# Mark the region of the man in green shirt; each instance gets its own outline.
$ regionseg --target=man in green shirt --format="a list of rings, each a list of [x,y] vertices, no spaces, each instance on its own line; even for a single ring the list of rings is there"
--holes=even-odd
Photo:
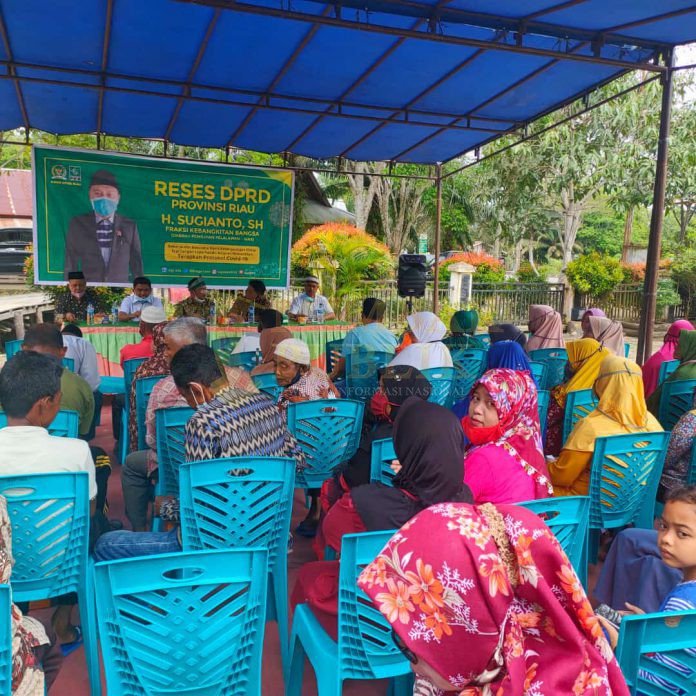
[[[94,417],[95,402],[91,388],[85,379],[64,367],[61,378],[61,394],[60,409],[77,411],[79,419],[78,433],[81,438],[88,440]],[[54,324],[44,323],[32,325],[28,328],[22,346],[23,350],[30,350],[55,357],[58,361],[62,361],[66,351],[59,327]]]
[[[174,317],[196,317],[209,322],[211,315],[211,311],[215,305],[213,301],[207,297],[207,288],[205,280],[201,276],[191,279],[188,283],[188,287],[190,296],[182,301],[175,305],[174,313]]]

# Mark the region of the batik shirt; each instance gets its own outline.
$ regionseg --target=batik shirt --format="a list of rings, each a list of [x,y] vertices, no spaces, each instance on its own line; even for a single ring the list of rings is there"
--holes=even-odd
[[[87,288],[81,299],[78,299],[71,294],[69,290],[64,291],[55,301],[55,313],[64,315],[69,313],[75,315],[76,320],[83,322],[86,320],[88,304],[92,304],[94,308],[95,312],[106,312],[105,305],[99,295],[91,288]]]
[[[246,322],[248,319],[248,311],[252,303],[251,301],[244,297],[244,295],[239,295],[236,298],[229,313],[241,316]],[[258,319],[259,312],[272,308],[271,304],[268,298],[264,295],[256,298],[253,302],[255,313],[255,318]]]
[[[207,298],[202,302],[198,302],[190,297],[175,305],[174,317],[195,317],[200,318],[206,321],[210,319],[211,310],[215,304],[211,299]]]

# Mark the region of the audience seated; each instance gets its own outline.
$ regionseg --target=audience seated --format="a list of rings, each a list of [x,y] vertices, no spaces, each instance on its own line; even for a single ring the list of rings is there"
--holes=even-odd
[[[369,297],[364,300],[362,306],[362,324],[348,332],[343,341],[342,353],[344,356],[356,347],[369,351],[382,352],[390,354],[395,352],[397,342],[395,337],[382,323],[386,309],[386,304],[381,300]],[[334,381],[345,374],[345,357],[337,360],[329,377]]]
[[[275,351],[280,342],[286,339],[292,338],[292,334],[290,330],[282,326],[283,320],[283,316],[278,311],[269,309],[260,313],[259,318],[259,324],[261,332],[259,341],[259,345],[261,352],[261,363],[253,368],[251,372],[252,377],[256,375],[264,374],[275,373]]]
[[[103,488],[102,506],[109,472],[103,477],[104,469],[100,469],[102,481],[98,481],[93,456],[87,443],[80,439],[50,436],[47,429],[61,407],[61,383],[64,370],[54,357],[29,350],[22,350],[6,363],[0,372],[0,403],[7,417],[7,427],[0,429],[0,476],[45,473],[68,472],[87,472],[89,480],[89,492],[92,516],[97,509],[98,482]],[[71,610],[76,600],[67,598],[57,609],[51,621],[62,643],[72,643],[79,640],[79,630],[70,624]],[[59,334],[58,328],[54,325],[49,325]],[[95,522],[95,528],[101,526]]]
[[[449,350],[442,342],[446,332],[446,328],[442,321],[432,312],[418,312],[407,317],[409,328],[407,334],[410,340],[409,344],[402,348],[390,363],[391,366],[398,365],[409,365],[421,370],[444,367],[452,367],[453,364]]]
[[[228,314],[228,316],[233,323],[240,323],[249,321],[249,309],[253,304],[256,317],[263,311],[271,309],[271,304],[269,299],[266,295],[266,287],[263,281],[256,279],[250,281],[244,292],[238,294]]]
[[[122,300],[118,313],[118,322],[138,321],[142,319],[142,312],[147,308],[151,308],[164,309],[160,298],[153,295],[152,288],[152,284],[149,278],[142,276],[133,279],[133,292]],[[165,321],[166,317],[160,320]]]
[[[138,327],[141,340],[139,343],[124,345],[120,351],[120,363],[122,367],[126,360],[138,358],[149,358],[153,356],[154,349],[153,344],[153,331],[156,325],[167,322],[166,313],[162,307],[148,306],[141,311]]]
[[[249,392],[229,385],[212,349],[200,344],[191,344],[178,350],[171,360],[171,372],[178,391],[188,405],[197,410],[186,426],[185,443],[185,455],[187,462],[227,457],[250,456],[268,456],[289,457],[295,459],[299,468],[304,467],[304,456],[297,443],[287,429],[277,408],[265,394]],[[111,560],[119,558],[175,552],[181,550],[181,534],[178,526],[167,532],[141,532],[119,531],[103,535],[96,544],[94,554],[96,560]],[[166,499],[160,503],[160,515],[164,520],[179,521],[178,500]]]
[[[471,491],[475,504],[490,503],[515,503],[547,497],[553,494],[544,457],[539,420],[536,388],[529,373],[506,369],[494,369],[486,372],[473,388],[468,414],[462,420],[462,426],[469,443],[466,453],[464,481]]]
[[[599,308],[588,308],[583,314],[581,320],[582,338],[593,338],[592,329],[590,322],[590,317],[606,317],[605,312]]]
[[[14,602],[11,606],[10,624],[11,658],[11,693],[18,695],[43,694],[49,690],[62,666],[63,658],[54,629],[42,620],[24,614]],[[14,561],[12,551],[12,531],[5,498],[0,495],[0,584],[9,585],[11,581],[12,568]]]
[[[668,493],[675,489],[686,485],[696,439],[696,388],[693,397],[692,409],[682,416],[671,432],[670,438],[658,491],[658,500],[664,502]]]
[[[567,394],[572,391],[587,389],[592,387],[599,373],[601,363],[610,353],[607,349],[601,346],[594,338],[584,338],[567,344],[568,362],[567,369],[571,373],[566,381],[552,389],[547,418],[546,441],[546,454],[558,457],[563,445],[563,423]]]
[[[696,328],[688,320],[679,320],[672,323],[664,337],[663,346],[650,357],[642,366],[644,386],[646,399],[657,389],[658,385],[660,369],[663,362],[671,361],[675,359],[675,352],[677,348],[681,331],[692,331]]]
[[[501,341],[514,341],[518,343],[524,348],[527,342],[527,337],[522,331],[513,324],[501,323],[489,326],[488,331],[491,344],[494,344]]]
[[[88,340],[84,339],[81,329],[76,324],[67,324],[62,328],[63,344],[66,349],[65,357],[74,361],[74,372],[82,377],[89,385],[93,393],[97,393],[100,385],[100,378],[96,350]]]
[[[654,432],[663,430],[658,421],[647,411],[643,391],[642,374],[638,365],[625,358],[609,355],[602,361],[593,389],[600,402],[591,413],[577,423],[565,443],[558,459],[548,464],[556,496],[588,495],[592,460],[596,439],[600,437],[641,432]]]
[[[679,342],[674,357],[680,361],[679,365],[673,373],[668,377],[666,381],[676,381],[696,379],[696,330],[682,330],[679,336]],[[658,416],[659,408],[663,385],[660,385],[650,396],[647,400],[648,408],[653,415]]]
[[[628,688],[582,587],[560,546],[543,522],[531,511],[515,506],[444,504],[423,511],[398,531],[376,559],[360,575],[358,583],[393,628],[393,638],[416,674],[415,694],[443,694],[516,696],[527,695],[627,696]]]
[[[443,341],[449,348],[470,349],[485,349],[484,343],[474,335],[479,323],[479,316],[477,310],[472,309],[468,310],[461,310],[454,313],[450,321],[450,335]]]
[[[531,367],[529,359],[524,349],[519,343],[509,340],[496,342],[492,344],[486,354],[487,360],[487,370],[503,368],[518,371],[524,371],[528,372],[537,388],[536,381],[531,372]],[[462,418],[468,414],[471,395],[470,393],[460,401],[454,404],[452,410],[458,418]]]
[[[563,324],[561,314],[549,306],[533,304],[529,308],[529,316],[528,327],[532,335],[527,342],[526,348],[527,352],[534,350],[548,348],[563,348],[565,345],[563,337]]]
[[[625,356],[625,351],[623,327],[621,323],[605,317],[590,316],[589,319],[591,337],[598,341],[602,346],[606,348],[615,355],[621,357]]]

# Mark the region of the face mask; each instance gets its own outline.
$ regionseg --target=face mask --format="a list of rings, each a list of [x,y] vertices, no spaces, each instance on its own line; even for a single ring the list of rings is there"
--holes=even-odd
[[[71,295],[75,298],[79,300],[85,295],[85,291],[79,292],[75,292],[71,291]]]
[[[204,398],[201,394],[201,402],[199,403],[197,398],[196,397],[196,392],[194,392],[193,385],[189,385],[189,389],[192,397],[194,401],[196,408],[196,409],[200,407],[206,403]]]
[[[91,199],[92,206],[96,214],[102,217],[109,217],[115,213],[118,202],[109,198],[102,198]]]
[[[497,441],[503,434],[499,423],[494,426],[484,427],[474,427],[471,422],[470,418],[467,414],[461,421],[462,426],[464,430],[465,435],[472,445],[477,446]]]
[[[372,413],[377,419],[387,421],[391,423],[393,420],[387,410],[388,406],[392,405],[388,400],[387,396],[382,392],[378,391],[373,396],[370,402],[370,408]]]
[[[194,295],[193,298],[196,303],[202,304],[205,302],[205,298],[202,299]]]

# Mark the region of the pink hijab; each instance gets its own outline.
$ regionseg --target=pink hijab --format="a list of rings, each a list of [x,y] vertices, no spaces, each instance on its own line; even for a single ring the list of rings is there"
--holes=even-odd
[[[681,331],[686,330],[694,330],[694,326],[688,320],[678,320],[671,325],[664,338],[663,346],[648,359],[642,367],[644,386],[644,393],[646,398],[650,396],[658,387],[658,383],[660,367],[663,362],[670,361],[676,359],[674,354],[677,347]]]
[[[623,327],[620,322],[604,317],[600,317],[590,316],[589,320],[591,328],[591,336],[603,346],[619,357],[623,357],[625,353]]]
[[[550,306],[534,304],[529,306],[529,317],[528,326],[532,334],[526,345],[527,352],[538,349],[547,348],[562,348],[565,346],[563,338],[563,328],[561,315]]]
[[[591,316],[598,317],[606,317],[605,312],[599,308],[593,307],[595,308],[590,308],[585,311],[581,319],[584,323],[585,318],[589,319]],[[588,322],[586,329],[583,329],[583,338],[593,338]]]

